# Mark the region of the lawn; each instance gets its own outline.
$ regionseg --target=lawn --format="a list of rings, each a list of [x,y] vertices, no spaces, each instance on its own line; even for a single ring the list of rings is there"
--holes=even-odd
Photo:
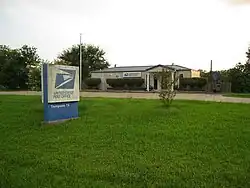
[[[244,98],[250,98],[250,93],[231,93],[227,94],[222,95],[226,97],[231,97]]]
[[[79,105],[80,119],[53,126],[41,126],[43,115],[42,105],[38,96],[0,96],[0,188],[15,187],[32,188],[39,187],[43,188],[54,187],[60,188],[69,187],[178,187],[250,187],[250,118],[249,113],[250,105],[244,104],[237,104],[190,101],[174,101],[172,108],[165,109],[158,100],[116,99],[83,99]]]

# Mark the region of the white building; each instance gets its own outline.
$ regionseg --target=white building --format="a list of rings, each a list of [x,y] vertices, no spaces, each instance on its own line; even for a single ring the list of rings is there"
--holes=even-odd
[[[91,78],[99,78],[102,80],[101,85],[101,89],[105,90],[110,86],[106,83],[106,79],[125,78],[142,78],[148,91],[150,86],[155,90],[160,90],[161,88],[160,84],[160,80],[153,75],[157,72],[162,71],[162,69],[166,69],[172,72],[172,80],[175,76],[175,78],[185,78],[200,77],[200,71],[190,69],[182,66],[176,65],[156,65],[154,66],[128,66],[107,68],[102,70],[99,70],[91,72]]]

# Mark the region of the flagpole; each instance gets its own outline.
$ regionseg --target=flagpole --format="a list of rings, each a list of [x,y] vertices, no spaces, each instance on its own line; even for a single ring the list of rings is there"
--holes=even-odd
[[[80,81],[79,84],[80,82],[80,88],[79,88],[81,92],[82,88],[82,33],[80,33],[80,62],[79,67],[80,65],[79,69],[79,73]]]

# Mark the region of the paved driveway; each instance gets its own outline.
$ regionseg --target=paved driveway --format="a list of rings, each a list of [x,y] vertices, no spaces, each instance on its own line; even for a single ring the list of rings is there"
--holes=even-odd
[[[224,102],[243,103],[250,103],[250,98],[239,98],[225,97],[219,94],[193,94],[183,93],[179,93],[176,95],[176,99],[193,100],[209,101]],[[129,93],[121,92],[123,93],[107,92],[81,92],[81,96],[84,97],[97,97],[116,98],[136,98],[153,99],[157,99],[159,94],[155,93]],[[41,92],[25,91],[20,91],[16,92],[0,92],[0,95],[41,95]]]

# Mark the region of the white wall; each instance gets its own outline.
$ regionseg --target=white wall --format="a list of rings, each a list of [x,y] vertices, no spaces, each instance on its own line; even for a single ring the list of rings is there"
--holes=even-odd
[[[196,70],[191,70],[191,77],[200,77],[200,71]]]
[[[110,86],[106,83],[106,79],[112,79],[119,78],[123,78],[123,72],[117,72],[101,73],[97,73],[93,72],[92,74],[91,72],[91,78],[101,78],[102,80],[102,84],[106,86],[103,88],[110,88]],[[153,69],[152,69],[147,72],[141,72],[141,78],[144,79],[145,88],[146,86],[146,76],[148,72],[150,75],[150,86],[154,87],[154,77],[153,73],[155,72],[162,71],[162,67],[157,67]],[[160,89],[161,85],[160,80],[158,80],[158,83],[157,88]],[[187,74],[189,73],[184,72],[183,74],[186,76],[191,76]],[[177,72],[177,76],[179,76],[178,74]],[[181,71],[180,75],[182,73]],[[190,74],[190,71],[189,72]]]
[[[177,73],[178,79],[180,75],[183,74],[183,78],[191,78],[191,70],[187,70],[183,71],[177,71]]]

